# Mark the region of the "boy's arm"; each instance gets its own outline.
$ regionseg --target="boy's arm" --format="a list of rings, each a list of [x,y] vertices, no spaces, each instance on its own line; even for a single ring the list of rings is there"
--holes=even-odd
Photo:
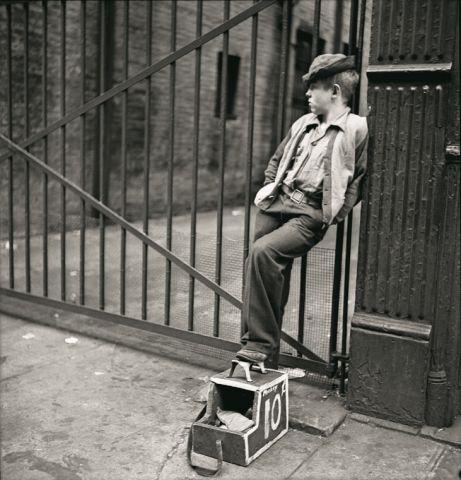
[[[345,195],[344,204],[332,222],[334,224],[341,222],[348,214],[351,209],[362,200],[363,179],[367,171],[367,158],[368,136],[368,131],[365,136],[356,149],[356,158],[354,174],[352,181],[348,186]]]
[[[265,179],[263,185],[266,185],[274,181],[277,173],[278,166],[283,155],[284,149],[286,145],[291,137],[291,129],[282,141],[277,148],[275,152],[270,159],[264,173]]]

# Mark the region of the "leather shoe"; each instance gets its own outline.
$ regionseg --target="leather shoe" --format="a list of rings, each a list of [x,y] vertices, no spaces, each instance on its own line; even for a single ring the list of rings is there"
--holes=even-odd
[[[236,357],[241,360],[247,361],[253,363],[260,363],[265,361],[268,357],[268,355],[264,353],[251,350],[244,348],[243,348],[237,352]]]

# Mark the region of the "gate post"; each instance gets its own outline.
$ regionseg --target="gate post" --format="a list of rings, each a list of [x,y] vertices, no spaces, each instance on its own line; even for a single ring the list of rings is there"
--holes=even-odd
[[[447,160],[457,148],[457,161],[459,166],[459,84],[456,37],[458,8],[457,0],[426,1],[374,0],[373,4],[368,81],[368,102],[371,108],[370,125],[369,172],[365,187],[361,218],[355,315],[352,320],[348,398],[348,407],[354,411],[411,425],[432,424],[448,426],[461,408],[458,380],[461,368],[459,362],[461,347],[459,319],[455,316],[459,309],[459,236],[459,182],[452,181],[458,188],[447,188]],[[433,415],[434,410],[445,412],[442,419]],[[451,278],[449,294],[446,288]]]

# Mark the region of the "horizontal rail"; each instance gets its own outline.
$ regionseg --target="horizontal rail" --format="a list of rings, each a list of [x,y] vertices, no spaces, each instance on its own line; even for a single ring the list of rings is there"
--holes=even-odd
[[[321,363],[325,361],[323,359],[312,352],[306,347],[301,343],[290,336],[283,331],[281,333],[281,339],[300,353],[306,357],[316,362],[320,362]]]
[[[24,5],[28,3],[28,0],[2,0],[2,6],[6,6],[17,5]]]
[[[168,250],[163,247],[146,234],[142,232],[115,212],[71,181],[61,175],[48,165],[44,163],[36,157],[25,150],[0,133],[0,140],[6,143],[9,149],[26,157],[31,163],[63,185],[67,187],[91,205],[97,210],[131,233],[140,240],[154,249],[191,275],[219,294],[233,305],[240,309],[242,308],[242,302],[222,288],[217,284],[210,280],[194,268],[184,262]]]
[[[0,287],[0,299],[2,295],[12,298],[79,314],[142,330],[179,339],[179,340],[206,345],[206,346],[232,352],[236,352],[240,347],[239,343],[216,337],[201,334],[186,330],[138,319],[131,317],[96,309],[81,305],[23,292],[16,291],[12,289]],[[281,354],[279,360],[279,364],[289,367],[306,369],[311,372],[323,375],[328,375],[327,368],[327,364],[293,356],[286,354]],[[2,310],[0,301],[0,312],[5,311],[5,313],[12,314],[7,309]]]
[[[252,16],[274,4],[278,0],[264,0],[254,5],[193,41],[146,68],[142,70],[137,74],[122,82],[86,103],[74,109],[61,118],[44,129],[21,142],[20,146],[24,148],[39,140],[97,106],[109,100],[120,92],[124,91],[186,55],[197,48],[202,46],[230,29],[246,20]],[[0,162],[8,158],[8,154],[0,155]]]
[[[48,175],[56,180],[62,185],[67,187],[81,198],[90,204],[101,213],[105,215],[127,231],[131,233],[145,244],[149,246],[174,263],[179,267],[195,278],[236,307],[241,310],[243,305],[241,301],[229,293],[220,286],[207,278],[197,270],[181,260],[167,249],[163,247],[150,237],[135,227],[115,212],[88,193],[33,155],[22,148],[0,133],[0,140],[4,142],[9,149],[22,155],[35,166]],[[320,363],[321,359],[283,331],[282,332],[282,338],[299,352],[315,363]]]
[[[163,335],[171,336],[186,341],[205,344],[211,347],[221,349],[228,351],[237,351],[239,347],[238,343],[177,328],[165,325],[105,311],[86,306],[31,294],[0,287],[0,295],[28,301],[42,305],[74,312],[75,313],[97,318],[119,324],[153,332]]]

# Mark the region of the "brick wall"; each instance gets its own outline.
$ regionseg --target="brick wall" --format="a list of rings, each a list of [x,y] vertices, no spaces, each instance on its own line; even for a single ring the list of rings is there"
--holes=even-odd
[[[277,144],[276,129],[281,33],[281,4],[278,2],[259,14],[253,160],[253,194],[260,184],[267,161]],[[224,200],[226,205],[243,204],[245,183],[251,36],[251,18],[230,30],[229,53],[240,57],[240,68],[235,101],[236,119],[227,119]],[[215,209],[219,192],[220,120],[214,116],[217,84],[217,57],[222,48],[222,35],[202,47],[198,203],[199,210]],[[188,212],[192,196],[192,162],[195,54],[192,52],[177,61],[175,90],[174,195],[174,213]],[[165,215],[167,207],[167,179],[170,129],[169,96],[170,70],[169,66],[152,75],[151,90],[149,208],[150,216]],[[139,219],[142,213],[146,81],[142,82],[128,89],[128,185],[127,198],[129,219]],[[42,103],[42,37],[43,27],[41,2],[29,2],[30,51],[29,56],[29,100],[30,134],[43,128]],[[80,2],[66,2],[66,112],[81,104],[80,31]],[[13,4],[13,139],[18,141],[25,137],[23,81],[24,75],[23,6]],[[48,124],[60,117],[60,3],[51,0],[48,4],[48,105]],[[122,95],[118,94],[108,105],[107,169],[109,173],[108,200],[110,205],[119,211],[121,202],[120,168]],[[100,2],[87,0],[87,24],[85,96],[86,102],[98,93]],[[129,1],[129,76],[146,67],[146,3],[142,1]],[[171,51],[171,3],[167,1],[152,2],[152,63],[160,60]],[[297,27],[312,31],[314,1],[302,0],[294,3],[287,102],[287,119],[291,118],[290,111],[294,69],[293,64]],[[86,188],[98,195],[97,183],[98,155],[97,112],[93,110],[87,113],[85,161],[87,165]],[[66,127],[66,175],[73,181],[81,183],[80,120],[76,119]],[[114,2],[113,55],[111,86],[123,80],[123,2]],[[196,2],[179,0],[177,4],[177,25],[176,48],[180,48],[195,38]],[[322,2],[321,37],[325,39],[327,52],[333,52],[339,36],[335,35],[337,6],[335,1]],[[220,0],[209,0],[203,3],[203,34],[222,23],[224,3]],[[0,71],[0,122],[2,131],[7,131],[6,88],[6,55]],[[15,207],[18,211],[17,221],[20,230],[24,185],[21,174],[23,162],[16,161]],[[54,168],[61,169],[58,131],[49,136],[48,161]],[[40,217],[42,196],[41,176],[33,175],[31,181],[32,204]],[[50,223],[59,221],[58,211],[59,187],[50,182]],[[0,48],[6,52],[6,7],[0,7]],[[5,161],[0,167],[2,204],[6,205],[7,168]],[[251,6],[252,0],[231,1],[231,17]],[[343,24],[342,41],[347,42],[349,2],[343,2]],[[68,211],[71,217],[78,214],[78,198],[68,194]],[[30,150],[43,159],[43,142],[37,142]]]
[[[278,51],[272,47],[280,42],[280,33],[277,23],[280,13],[279,5],[275,5],[262,13],[259,18],[257,81],[255,104],[254,159],[256,183],[261,180],[262,165],[274,146],[274,123],[278,83]],[[219,189],[220,135],[220,120],[214,116],[217,84],[217,57],[222,48],[222,35],[202,47],[200,114],[199,176],[198,187],[199,209],[212,209],[216,206]],[[226,121],[226,158],[224,199],[226,204],[240,203],[244,197],[248,109],[251,19],[230,30],[229,54],[240,56],[240,71],[237,87],[235,108],[236,118]],[[187,210],[192,198],[192,162],[195,54],[191,53],[177,61],[175,91],[174,193],[175,211]],[[169,137],[170,125],[170,66],[152,76],[152,86],[150,212],[163,214],[166,210],[166,191],[168,160],[170,153]],[[129,178],[128,202],[133,212],[139,199],[139,188],[142,184],[145,84],[129,90],[130,131]],[[130,6],[131,41],[130,50],[130,74],[146,66],[145,47],[145,8],[142,2],[132,2]],[[157,61],[170,52],[170,35],[171,13],[169,2],[155,2],[153,8],[152,62]],[[195,38],[196,2],[180,1],[177,8],[177,30],[176,47],[180,48]],[[223,1],[210,1],[204,3],[202,32],[206,32],[223,22]],[[250,6],[252,1],[231,2],[231,17]],[[121,79],[122,57],[116,55],[115,76],[117,81]],[[116,5],[117,30],[121,27],[122,3]],[[112,180],[115,184],[119,176],[119,163],[113,162]],[[118,34],[116,49],[122,51],[122,37]],[[116,114],[115,125],[119,128],[120,116]],[[117,205],[116,187],[112,200]]]

